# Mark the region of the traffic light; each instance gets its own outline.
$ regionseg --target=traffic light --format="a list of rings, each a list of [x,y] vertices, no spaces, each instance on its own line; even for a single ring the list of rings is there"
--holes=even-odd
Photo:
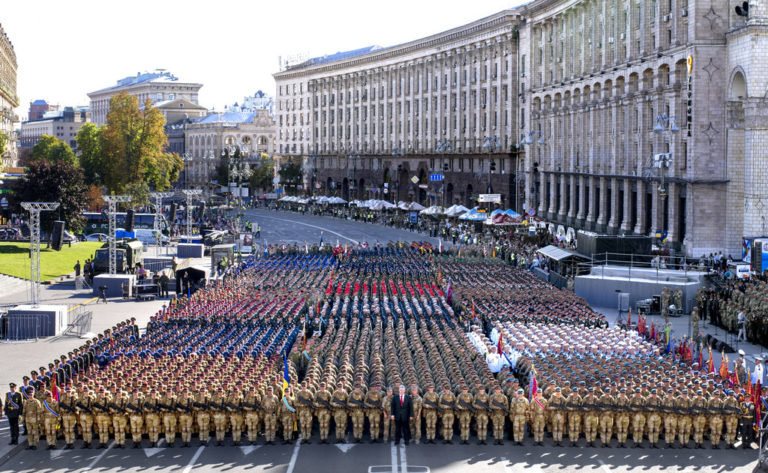
[[[490,164],[490,171],[493,172],[496,170],[496,165],[495,161],[491,161]]]
[[[443,163],[443,170],[444,172],[448,172],[449,168],[449,167],[448,163]]]

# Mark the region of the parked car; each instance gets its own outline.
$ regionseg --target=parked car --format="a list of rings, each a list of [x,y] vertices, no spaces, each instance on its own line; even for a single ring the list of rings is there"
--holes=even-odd
[[[106,242],[108,239],[108,235],[103,233],[95,233],[85,236],[86,241],[95,242]]]

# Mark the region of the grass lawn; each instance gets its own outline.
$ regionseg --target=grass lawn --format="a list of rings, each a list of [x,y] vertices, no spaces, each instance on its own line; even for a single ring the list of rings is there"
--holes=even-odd
[[[100,248],[103,243],[97,242],[80,242],[73,244],[71,248],[65,244],[59,252],[45,248],[46,244],[41,244],[40,262],[41,266],[41,281],[49,280],[73,272],[76,261],[80,260],[82,266],[87,258],[92,258],[96,249]],[[26,279],[30,279],[29,243],[3,242],[0,245],[0,273]]]

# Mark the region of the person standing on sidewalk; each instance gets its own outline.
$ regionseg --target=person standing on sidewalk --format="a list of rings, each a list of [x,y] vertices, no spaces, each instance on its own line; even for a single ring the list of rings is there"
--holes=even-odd
[[[10,390],[6,395],[0,408],[0,417],[4,413],[8,419],[10,427],[11,440],[9,445],[18,445],[19,429],[19,419],[22,413],[22,398],[20,393],[16,392],[16,383],[9,383]]]

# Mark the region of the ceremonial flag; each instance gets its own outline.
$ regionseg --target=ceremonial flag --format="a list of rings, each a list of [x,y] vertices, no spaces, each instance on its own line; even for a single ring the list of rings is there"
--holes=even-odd
[[[439,242],[439,253],[442,254],[442,239],[440,239]]]
[[[500,356],[502,352],[503,342],[502,344],[503,339],[503,335],[504,334],[500,333],[497,345],[497,351]]]
[[[656,334],[655,323],[652,321],[650,332],[650,338],[654,340],[655,343],[656,338]]]
[[[59,395],[57,377],[57,373],[55,372],[54,371],[51,386],[51,391],[52,397],[57,401],[55,402],[59,402]]]
[[[538,387],[536,377],[536,372],[535,367],[532,371],[532,373],[531,380],[529,384],[529,400],[535,399],[534,398],[537,393],[538,389]]]
[[[751,374],[748,370],[747,373],[747,393],[749,394],[750,398],[753,394]]]
[[[473,299],[472,304],[472,311],[473,321],[476,321],[477,319],[477,317],[475,309],[475,303]]]
[[[698,362],[700,372],[703,368],[703,352],[702,345],[703,344],[699,343]]]
[[[761,424],[762,420],[761,409],[762,405],[761,392],[761,387],[760,380],[757,380],[756,387],[753,393],[753,402],[755,406],[755,428],[758,434],[760,433]]]
[[[628,328],[631,324],[631,307],[630,306],[628,313],[627,322],[627,326]]]
[[[452,288],[451,281],[449,278],[448,286],[446,292],[446,300],[449,305],[452,304],[452,298],[453,294],[452,293]]]
[[[288,387],[290,384],[290,376],[289,372],[287,355],[284,354],[283,359],[284,357],[284,371],[283,376],[284,374],[283,385],[283,393],[285,393],[285,391]]]
[[[458,257],[461,257],[461,244],[459,244],[458,247]]]
[[[712,355],[711,346],[708,346],[708,357],[709,355],[707,371],[709,373],[713,373],[715,372],[714,365],[714,361]]]
[[[722,379],[724,380],[728,379],[729,375],[727,363],[727,359],[725,354],[724,351],[721,354],[721,364],[719,369],[719,373]]]

